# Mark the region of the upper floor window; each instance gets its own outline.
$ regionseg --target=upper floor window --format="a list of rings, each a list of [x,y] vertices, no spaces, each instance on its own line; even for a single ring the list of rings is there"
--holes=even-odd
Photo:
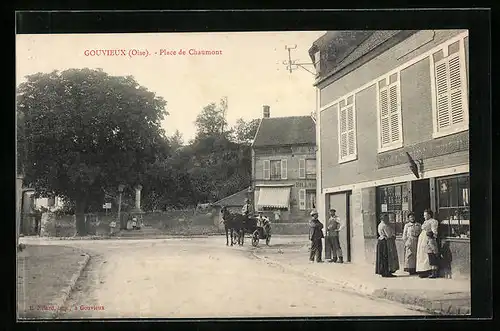
[[[462,39],[444,47],[431,55],[431,75],[433,106],[433,137],[438,137],[466,130],[468,129],[468,92],[464,44],[464,40]]]
[[[288,160],[285,159],[281,160],[264,160],[263,163],[263,176],[264,180],[276,180],[287,179],[287,161]]]
[[[353,94],[340,101],[338,105],[339,148],[339,163],[355,160],[357,157],[356,126],[355,99]]]
[[[402,147],[403,142],[402,121],[401,101],[400,90],[400,82],[399,71],[382,79],[377,82],[378,125],[378,151],[381,152]]]
[[[316,178],[316,160],[314,159],[299,159],[299,178],[302,179],[307,179],[305,178],[311,179]]]

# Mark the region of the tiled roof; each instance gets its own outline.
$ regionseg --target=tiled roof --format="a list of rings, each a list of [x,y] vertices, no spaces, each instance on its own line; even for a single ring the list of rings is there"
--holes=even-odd
[[[379,30],[375,31],[350,31],[328,32],[313,43],[309,52],[312,59],[315,52],[320,49],[321,59],[321,72],[319,78],[327,76],[337,72],[351,64],[401,32],[401,30]]]
[[[261,122],[253,143],[253,147],[282,146],[309,144],[315,145],[316,139],[315,124],[311,116],[293,116],[289,117],[262,118]]]
[[[212,205],[217,206],[243,206],[247,197],[247,189],[243,189],[245,190],[240,191],[222,199],[213,203]]]

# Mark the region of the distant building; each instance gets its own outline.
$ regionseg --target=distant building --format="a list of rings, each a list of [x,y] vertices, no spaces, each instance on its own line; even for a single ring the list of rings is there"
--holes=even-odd
[[[214,208],[213,218],[214,220],[214,225],[220,226],[218,227],[221,229],[225,228],[222,222],[222,216],[221,211],[222,207],[226,207],[232,213],[241,214],[243,206],[245,202],[245,199],[249,197],[248,189],[243,189],[245,190],[240,191],[222,199],[213,203],[212,205]]]
[[[418,220],[422,221],[424,208],[431,208],[435,213],[435,218],[441,222],[440,233],[448,239],[453,256],[453,270],[468,276],[470,268],[469,192],[468,71],[468,32],[463,30],[428,30],[408,31],[379,31],[329,32],[314,42],[309,52],[316,64],[317,78],[315,84],[319,97],[317,116],[317,131],[319,172],[318,177],[319,184],[318,205],[320,216],[326,219],[329,208],[334,208],[347,225],[341,236],[341,244],[349,261],[374,263],[378,220],[381,214],[386,213],[399,239],[408,212],[414,212]],[[403,242],[398,239],[399,257],[403,259]]]
[[[310,210],[316,208],[316,142],[315,123],[312,116],[270,117],[270,106],[263,106],[263,117],[260,122],[252,147],[252,187],[254,192],[253,201],[255,211],[262,210],[274,223],[287,222],[308,222]]]

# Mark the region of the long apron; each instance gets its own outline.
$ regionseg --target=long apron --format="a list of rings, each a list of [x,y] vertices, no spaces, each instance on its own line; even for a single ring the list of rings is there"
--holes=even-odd
[[[408,269],[414,269],[416,268],[417,248],[418,241],[418,237],[411,237],[406,240],[408,240],[408,244],[405,248],[404,253],[404,260],[405,262],[404,267],[405,271],[408,271]]]
[[[437,235],[437,228],[438,224],[437,220],[429,219],[422,224],[422,230],[418,238],[417,246],[416,263],[416,272],[424,272],[428,271],[432,269],[429,262],[427,247],[428,240],[427,231],[432,230],[436,232],[435,235]],[[434,224],[435,228],[436,229],[432,229]]]

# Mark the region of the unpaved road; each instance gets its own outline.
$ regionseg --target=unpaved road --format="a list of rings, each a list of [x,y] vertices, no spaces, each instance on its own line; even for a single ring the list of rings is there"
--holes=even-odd
[[[253,257],[250,241],[243,247],[225,247],[225,238],[212,238],[184,239],[73,241],[52,241],[44,244],[70,245],[83,248],[93,257],[67,303],[65,312],[60,313],[60,318],[68,319],[93,318],[194,318],[316,316],[359,316],[424,315],[397,303],[383,300],[374,300],[336,289],[330,284],[322,283],[271,265]]]

